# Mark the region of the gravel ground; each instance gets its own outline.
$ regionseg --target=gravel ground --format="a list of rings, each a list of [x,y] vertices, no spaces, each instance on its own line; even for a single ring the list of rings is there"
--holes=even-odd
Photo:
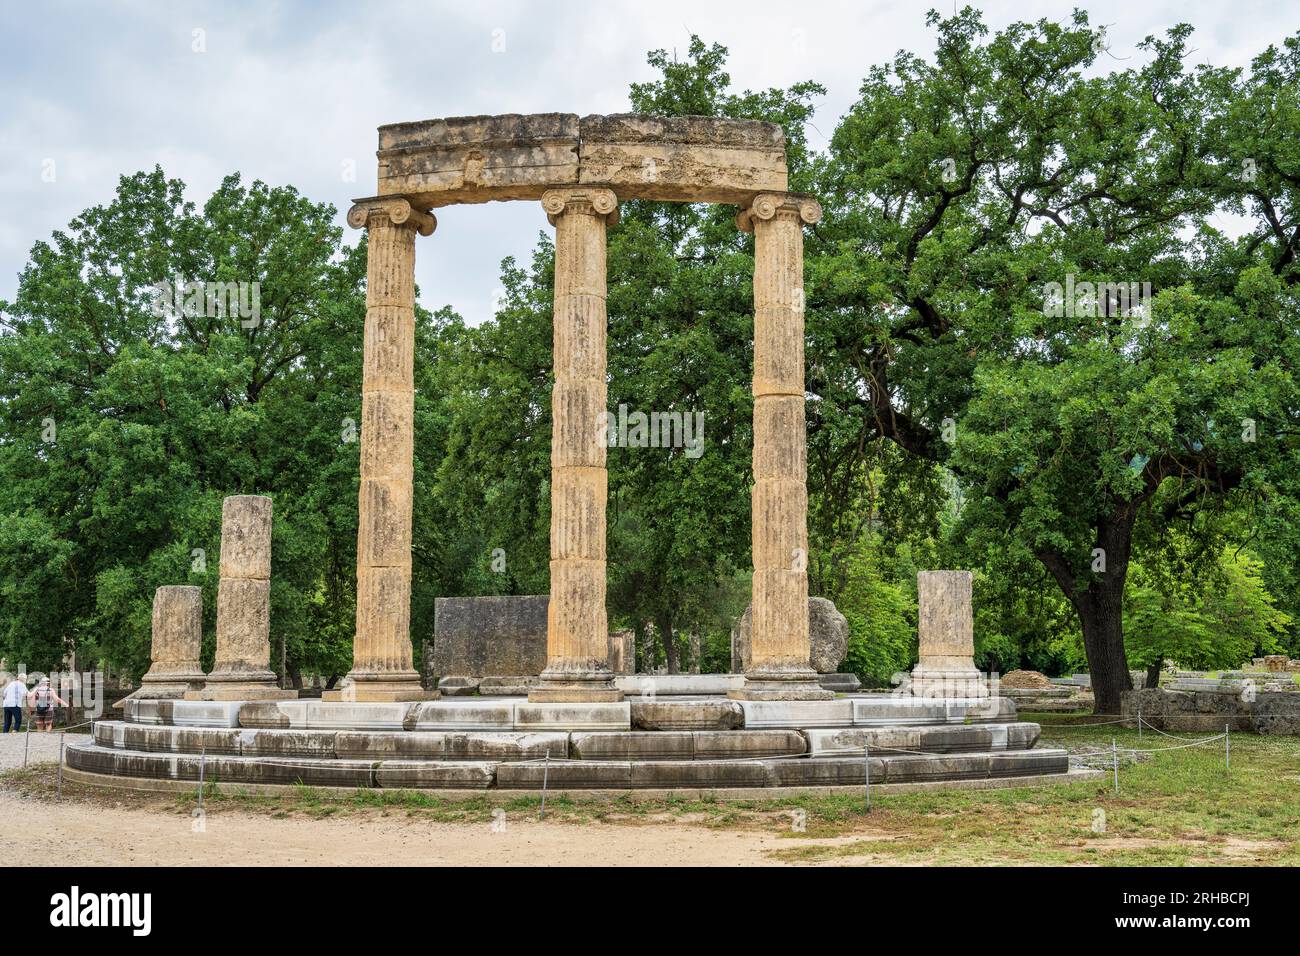
[[[49,762],[54,764],[58,759],[60,734],[56,732],[39,732],[33,729],[29,734],[27,730],[28,723],[24,720],[24,727],[21,733],[0,734],[0,770],[4,770],[23,767],[24,758],[24,748],[29,746],[28,759],[29,763]],[[76,735],[76,739],[81,739],[81,735]]]

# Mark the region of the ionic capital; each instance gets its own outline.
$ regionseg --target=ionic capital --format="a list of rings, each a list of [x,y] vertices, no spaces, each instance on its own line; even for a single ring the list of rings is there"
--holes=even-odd
[[[796,217],[804,223],[810,225],[817,223],[822,217],[821,205],[813,198],[805,194],[788,192],[786,193],[759,193],[747,208],[743,208],[736,216],[736,224],[739,229],[746,232],[753,232],[755,220],[772,220],[779,215],[785,217]]]
[[[420,235],[427,236],[433,233],[438,222],[432,213],[416,209],[407,199],[399,196],[359,198],[347,213],[347,223],[353,228],[366,228],[370,226],[375,217],[386,217],[392,225],[408,225],[415,229]]]
[[[604,218],[607,224],[611,226],[617,223],[619,214],[617,197],[613,190],[605,187],[589,186],[577,186],[550,189],[543,193],[541,200],[542,205],[547,214],[549,223],[554,226],[558,217],[567,213],[576,213]]]

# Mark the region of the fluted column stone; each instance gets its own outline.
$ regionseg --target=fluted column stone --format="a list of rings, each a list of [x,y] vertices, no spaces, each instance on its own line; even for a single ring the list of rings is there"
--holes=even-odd
[[[131,696],[138,699],[182,699],[187,692],[201,690],[205,677],[200,662],[202,635],[202,589],[197,586],[163,586],[156,589],[152,608],[151,667],[141,679],[141,688]]]
[[[537,703],[602,702],[622,700],[623,694],[613,685],[606,608],[606,522],[607,480],[604,423],[606,408],[606,227],[617,220],[617,198],[611,190],[597,186],[548,189],[541,202],[556,230],[553,326],[553,357],[555,380],[552,396],[550,603],[548,609],[547,664],[538,685],[529,692],[529,701]]]
[[[414,422],[414,266],[416,234],[430,236],[436,227],[436,219],[399,196],[360,200],[348,212],[349,226],[368,230],[367,295],[363,363],[356,618],[352,668],[339,689],[323,695],[328,700],[381,701],[423,700],[438,697],[437,691],[424,690],[413,662],[410,627]]]
[[[203,689],[186,695],[192,699],[215,700],[269,700],[295,698],[296,691],[279,689],[276,673],[270,669],[270,595],[272,516],[272,499],[254,494],[225,497],[223,505],[214,666]]]
[[[750,700],[814,700],[834,697],[821,687],[810,660],[807,566],[808,560],[804,359],[803,225],[816,223],[821,218],[821,207],[810,197],[792,193],[762,193],[737,216],[737,225],[755,236],[754,292],[753,459],[754,484],[751,496],[753,578],[751,656],[744,687],[729,693],[733,697]]]

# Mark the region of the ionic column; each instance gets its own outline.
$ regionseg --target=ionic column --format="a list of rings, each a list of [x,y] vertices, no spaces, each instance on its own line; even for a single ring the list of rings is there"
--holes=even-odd
[[[214,667],[201,691],[186,693],[187,698],[207,700],[266,700],[295,698],[296,691],[279,689],[275,673],[270,668],[270,595],[272,516],[272,500],[266,496],[241,495],[224,498],[223,504]]]
[[[533,702],[593,702],[622,700],[623,694],[613,685],[606,611],[606,521],[607,481],[604,424],[606,412],[606,226],[617,220],[617,198],[610,189],[595,187],[548,189],[541,202],[556,230],[553,344],[555,378],[552,399],[550,602],[548,607],[547,666],[528,698]]]
[[[202,688],[204,676],[200,663],[202,632],[202,589],[197,586],[163,586],[156,589],[152,610],[151,668],[141,679],[141,688],[131,696],[141,699],[174,699],[184,697],[185,692]]]
[[[400,197],[359,200],[348,213],[349,226],[368,229],[367,309],[364,329],[356,623],[353,666],[341,688],[327,695],[330,700],[401,701],[437,698],[437,692],[424,690],[414,665],[409,631],[413,486],[414,318],[414,259],[416,234],[431,235],[437,220]]]
[[[729,695],[748,700],[807,700],[831,698],[833,694],[822,689],[810,664],[809,617],[807,598],[807,518],[804,347],[803,225],[818,222],[822,209],[812,198],[792,193],[764,193],[736,217],[739,228],[755,234],[753,425],[752,555],[753,561],[751,654],[744,687]]]

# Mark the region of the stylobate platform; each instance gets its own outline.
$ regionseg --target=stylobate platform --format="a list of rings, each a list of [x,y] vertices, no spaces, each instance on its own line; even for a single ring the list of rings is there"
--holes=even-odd
[[[97,721],[91,740],[68,745],[67,764],[82,780],[105,783],[149,780],[176,783],[192,781],[261,787],[290,785],[454,791],[660,791],[671,792],[840,787],[885,784],[1068,780],[1071,776],[1066,751],[1036,748],[1040,727],[1019,720],[1009,699],[931,700],[891,695],[853,695],[827,701],[757,702],[697,697],[636,697],[614,704],[530,704],[516,698],[463,698],[407,703],[353,703],[306,700],[233,702],[128,700],[121,720]]]

